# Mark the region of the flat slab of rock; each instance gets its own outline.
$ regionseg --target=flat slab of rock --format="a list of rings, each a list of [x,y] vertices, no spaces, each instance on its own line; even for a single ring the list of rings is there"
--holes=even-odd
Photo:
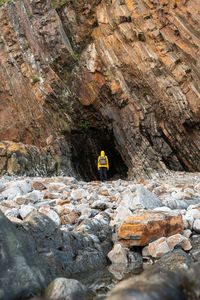
[[[178,233],[182,233],[184,228],[182,219],[182,215],[171,212],[157,212],[149,210],[147,211],[139,212],[127,218],[122,225],[118,227],[117,235],[117,239],[124,245],[129,247],[132,246],[144,246],[155,240],[156,240],[162,237],[167,237]]]

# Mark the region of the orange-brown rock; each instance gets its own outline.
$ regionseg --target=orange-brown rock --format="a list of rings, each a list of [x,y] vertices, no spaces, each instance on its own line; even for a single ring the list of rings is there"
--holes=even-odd
[[[116,201],[116,197],[113,195],[111,196],[109,196],[109,197],[110,200],[108,201],[112,202]]]
[[[40,182],[36,181],[33,181],[32,184],[31,183],[33,189],[38,190],[45,190],[46,188],[44,184]]]
[[[72,211],[71,211],[66,214],[68,215],[65,215],[61,216],[61,223],[62,225],[71,224],[75,224],[78,218],[79,218],[78,214]]]
[[[58,199],[61,197],[57,194],[52,193],[48,192],[45,192],[43,196],[44,199]]]
[[[20,1],[12,1],[0,7],[1,34],[0,39],[0,85],[0,141],[6,140],[36,145],[46,149],[52,145],[60,155],[61,149],[70,149],[63,162],[74,161],[83,154],[86,146],[90,153],[96,157],[99,146],[99,128],[105,129],[107,140],[111,144],[110,135],[114,135],[113,147],[107,149],[116,148],[129,170],[129,177],[150,176],[157,171],[166,172],[168,168],[175,170],[200,171],[200,133],[199,129],[200,107],[200,78],[199,74],[200,58],[200,27],[199,0],[178,1],[126,0],[87,0],[78,0],[57,2],[57,6],[51,6],[52,1],[37,1],[24,0]],[[11,157],[7,169],[19,174],[20,163],[16,161],[16,157]],[[91,168],[83,168],[81,172],[89,173],[97,179],[94,161]],[[67,135],[68,139],[61,139],[62,143],[56,146],[51,136]],[[1,169],[7,168],[7,156],[1,155]],[[82,137],[83,129],[87,129],[87,137],[90,136],[86,143]]]
[[[179,245],[186,251],[190,250],[192,247],[190,242],[189,239],[184,236],[181,235],[181,234],[178,234],[171,236],[167,238],[167,244],[169,245],[170,249],[172,249],[173,250],[176,245]]]
[[[59,216],[63,216],[66,215],[71,212],[67,207],[60,205],[56,205],[55,208],[56,211]]]
[[[61,200],[58,201],[57,204],[62,206],[62,205],[70,203],[70,199],[68,197],[67,199]]]
[[[105,196],[109,196],[109,195],[108,191],[102,191],[98,194]]]
[[[3,200],[2,202],[1,200],[1,205],[6,207],[9,208],[13,208],[20,207],[18,206],[20,205],[15,202],[11,200]]]
[[[167,213],[161,212],[163,213],[152,211],[145,211],[143,212],[139,212],[127,218],[122,225],[118,228],[117,235],[118,239],[123,245],[130,246],[144,246],[155,240],[159,239],[161,237],[167,237],[173,235],[177,233],[182,233],[184,228],[181,214],[171,213]]]
[[[130,176],[149,175],[155,170],[166,172],[167,168],[178,170],[200,170],[200,154],[198,150],[200,142],[199,123],[200,109],[199,105],[200,93],[200,80],[197,67],[200,63],[200,33],[199,29],[200,17],[198,13],[199,0],[189,1],[159,1],[141,0],[109,1],[103,0],[96,8],[98,26],[94,29],[92,42],[82,53],[77,75],[74,79],[75,83],[75,90],[81,102],[85,105],[91,104],[100,111],[106,119],[111,120],[118,148],[128,167]],[[105,80],[94,75],[95,74],[101,73]]]
[[[64,190],[63,189],[62,193],[64,196],[69,197],[70,195],[70,193]]]

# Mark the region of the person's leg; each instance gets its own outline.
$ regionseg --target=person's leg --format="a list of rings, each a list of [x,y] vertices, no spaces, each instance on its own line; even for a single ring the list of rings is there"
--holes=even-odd
[[[104,178],[107,182],[107,168],[105,166],[104,171]]]
[[[103,181],[103,169],[104,168],[100,167],[100,172],[99,170],[100,174],[100,181]]]

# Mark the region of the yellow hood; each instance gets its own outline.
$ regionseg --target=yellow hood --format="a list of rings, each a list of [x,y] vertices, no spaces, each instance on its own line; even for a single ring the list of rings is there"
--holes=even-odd
[[[101,151],[101,156],[105,156],[105,152],[103,151]]]

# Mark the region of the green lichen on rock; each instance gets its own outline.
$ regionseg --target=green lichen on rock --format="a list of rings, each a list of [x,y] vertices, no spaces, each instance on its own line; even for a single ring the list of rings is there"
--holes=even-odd
[[[32,80],[33,80],[33,83],[36,83],[40,81],[40,79],[36,76],[34,76]]]
[[[16,2],[18,0],[0,0],[0,6],[4,5],[5,3],[12,2]]]
[[[81,121],[79,124],[80,128],[83,130],[87,130],[91,128],[91,123],[89,121],[85,120],[86,121]]]
[[[65,4],[72,1],[73,0],[51,0],[51,6],[54,8],[59,8]]]

